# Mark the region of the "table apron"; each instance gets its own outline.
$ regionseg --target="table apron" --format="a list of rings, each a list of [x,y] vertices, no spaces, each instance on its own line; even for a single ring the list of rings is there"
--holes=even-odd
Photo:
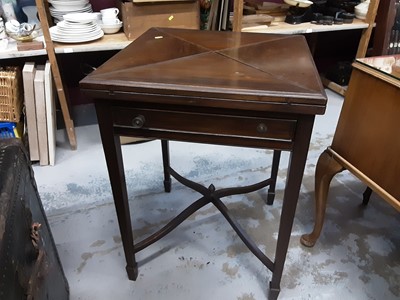
[[[158,138],[185,141],[190,135],[190,141],[194,139],[198,142],[206,141],[218,144],[222,144],[257,147],[266,147],[266,141],[273,148],[278,148],[284,150],[291,150],[296,128],[297,120],[280,118],[236,115],[189,112],[153,109],[114,107],[112,112],[113,124],[115,133],[122,135],[137,136],[144,136]]]

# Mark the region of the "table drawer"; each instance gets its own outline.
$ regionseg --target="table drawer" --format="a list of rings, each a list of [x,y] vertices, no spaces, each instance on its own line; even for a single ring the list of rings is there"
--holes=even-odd
[[[118,126],[141,130],[162,131],[185,133],[193,133],[241,137],[252,137],[272,139],[291,141],[294,136],[296,121],[292,120],[268,118],[236,116],[231,115],[184,112],[163,110],[143,109],[136,109],[114,108],[113,115],[114,126]]]

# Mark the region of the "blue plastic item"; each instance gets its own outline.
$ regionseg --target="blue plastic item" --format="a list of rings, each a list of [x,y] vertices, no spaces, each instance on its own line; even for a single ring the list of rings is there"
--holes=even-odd
[[[16,123],[10,122],[0,122],[0,139],[10,138],[14,138],[18,137],[18,135],[16,127]]]

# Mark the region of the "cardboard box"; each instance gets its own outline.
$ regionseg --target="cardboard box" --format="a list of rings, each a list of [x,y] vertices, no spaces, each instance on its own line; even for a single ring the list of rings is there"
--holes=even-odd
[[[154,2],[142,2],[138,3],[130,2],[124,2],[118,1],[121,16],[122,14],[123,28],[128,40],[133,40],[152,27],[171,27],[175,28],[200,29],[200,14],[198,1]]]

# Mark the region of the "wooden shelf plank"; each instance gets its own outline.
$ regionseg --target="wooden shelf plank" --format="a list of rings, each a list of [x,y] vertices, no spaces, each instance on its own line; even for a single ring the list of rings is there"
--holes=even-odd
[[[84,52],[101,51],[116,50],[120,50],[124,48],[132,42],[132,40],[128,40],[124,32],[120,32],[120,33],[105,35],[101,38],[97,40],[91,42],[70,44],[64,43],[53,42],[56,53],[75,53]]]
[[[363,21],[364,20],[354,19],[353,23],[349,24],[333,25],[327,25],[313,24],[309,22],[298,24],[291,24],[283,22],[272,22],[268,27],[262,26],[258,29],[255,28],[251,29],[242,29],[243,32],[273,33],[276,34],[299,34],[321,32],[339,31],[348,30],[363,29],[368,28],[369,24]]]
[[[120,50],[124,48],[132,42],[132,40],[128,40],[125,33],[121,32],[115,34],[105,35],[100,39],[95,41],[83,43],[62,43],[54,42],[52,43],[56,54],[65,53],[77,53],[99,51]],[[0,51],[0,59],[4,59],[24,57],[30,57],[43,55],[47,55],[46,49],[23,51],[18,51],[16,41],[10,40],[6,49]],[[35,40],[44,42],[43,35]]]
[[[37,50],[18,51],[17,46],[17,42],[14,40],[10,38],[1,42],[6,44],[6,48],[1,50],[0,51],[0,59],[6,59],[24,57],[31,57],[43,55],[46,55],[47,53],[45,48]],[[34,40],[40,41],[43,41],[43,39],[38,38]]]

